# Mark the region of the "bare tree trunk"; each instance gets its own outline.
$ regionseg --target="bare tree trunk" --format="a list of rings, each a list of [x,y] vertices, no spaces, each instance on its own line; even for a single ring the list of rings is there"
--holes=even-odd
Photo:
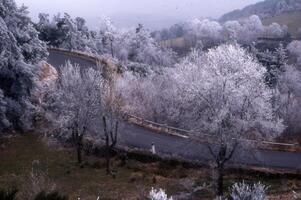
[[[217,167],[217,178],[216,182],[217,180],[216,187],[216,195],[219,196],[223,196],[223,191],[224,193],[223,189],[224,183],[223,185],[224,175],[224,167],[225,166],[221,165]]]
[[[83,134],[79,134],[79,132],[77,124],[75,124],[74,128],[73,126],[72,136],[75,147],[76,147],[77,157],[78,164],[81,164],[82,162],[82,155],[83,141],[83,137],[85,133],[86,129],[85,126],[82,133]]]
[[[107,119],[104,115],[103,117],[103,121],[105,138],[105,149],[106,167],[106,171],[107,175],[112,174],[110,162],[111,158],[111,154],[113,149],[116,145],[117,141],[118,127],[118,120],[115,124],[115,127],[109,127],[110,130],[108,130],[107,123]],[[112,120],[114,119],[109,119]]]
[[[106,166],[106,174],[109,175],[111,171],[110,170],[110,162],[109,147],[109,136],[107,128],[107,123],[106,118],[104,115],[103,117],[104,132],[105,136],[105,150]]]
[[[110,156],[108,152],[106,154],[106,174],[109,175],[111,174],[110,161]]]
[[[113,41],[110,42],[111,54],[114,59],[114,54],[113,45]]]
[[[78,164],[81,164],[82,162],[82,151],[81,153],[82,149],[82,146],[81,141],[78,141],[77,146],[77,156]]]
[[[223,190],[224,182],[224,177],[225,163],[231,159],[235,151],[238,144],[239,143],[235,143],[228,156],[227,153],[228,149],[227,145],[223,144],[221,146],[219,149],[217,156],[209,145],[208,147],[211,154],[214,157],[216,165],[215,168],[217,175],[216,179],[214,180],[215,182],[216,195],[219,197],[223,196],[224,192]]]

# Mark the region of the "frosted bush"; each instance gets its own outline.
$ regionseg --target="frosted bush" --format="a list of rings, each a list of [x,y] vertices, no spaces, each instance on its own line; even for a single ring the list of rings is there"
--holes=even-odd
[[[267,200],[266,192],[267,188],[266,186],[259,182],[252,185],[246,184],[243,182],[241,183],[235,183],[231,188],[231,199],[236,200]]]
[[[168,197],[164,190],[160,188],[160,189],[157,190],[157,189],[152,188],[149,194],[149,199],[152,200],[173,200],[173,198],[172,197],[168,198]]]

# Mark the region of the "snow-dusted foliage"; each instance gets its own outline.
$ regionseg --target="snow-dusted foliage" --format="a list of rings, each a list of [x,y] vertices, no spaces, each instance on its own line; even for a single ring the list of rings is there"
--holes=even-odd
[[[292,55],[296,56],[297,60],[297,64],[301,66],[301,41],[296,40],[294,41],[293,41],[289,44],[287,48]]]
[[[263,50],[260,51],[253,46],[251,48],[251,52],[256,56],[258,60],[267,70],[265,79],[266,79],[267,86],[268,85],[272,88],[278,87],[277,86],[279,79],[279,77],[283,71],[287,62],[288,56],[288,52],[287,50],[281,42],[279,46],[271,51],[269,49]]]
[[[49,91],[44,101],[45,108],[48,112],[48,120],[53,123],[54,127],[58,128],[61,135],[57,135],[56,137],[61,137],[69,140],[72,134],[76,133],[80,136],[85,134],[96,122],[101,120],[102,112],[102,99],[102,92],[101,90],[103,82],[101,71],[98,71],[91,68],[81,69],[80,66],[74,66],[68,63],[60,69],[58,73],[59,74],[56,86]]]
[[[264,31],[264,27],[259,17],[255,15],[253,15],[246,19],[241,22],[240,22],[242,30],[241,34],[237,39],[238,41],[242,41],[244,43],[249,43],[256,40],[258,38],[263,36]]]
[[[224,139],[228,137],[245,137],[250,130],[256,128],[264,132],[272,132],[276,134],[282,131],[281,121],[278,121],[273,118],[273,111],[270,103],[271,93],[264,80],[265,68],[257,62],[241,48],[235,45],[223,45],[211,50],[204,55],[193,55],[193,57],[187,58],[177,66],[173,73],[174,80],[177,84],[177,90],[181,96],[181,102],[195,102],[195,105],[185,104],[192,107],[183,108],[192,112],[183,123],[190,124],[190,127],[205,133],[210,133],[219,135]]]
[[[139,115],[146,116],[151,119],[159,119],[169,123],[177,124],[183,128],[192,129],[198,132],[227,135],[230,137],[246,137],[247,132],[256,127],[266,131],[273,129],[273,133],[278,134],[282,129],[281,121],[273,118],[273,110],[270,103],[271,95],[270,89],[266,86],[264,77],[266,70],[261,64],[257,63],[254,59],[241,48],[236,45],[223,45],[215,49],[211,49],[208,53],[194,52],[177,65],[175,69],[166,70],[162,75],[153,74],[144,78],[126,74],[119,84],[122,89],[129,110],[134,109],[134,113]],[[229,125],[225,126],[226,121]]]
[[[14,1],[8,0],[2,0],[0,3],[0,16],[6,25],[8,30],[13,36],[17,43],[19,50],[22,55],[24,60],[29,63],[36,63],[41,60],[47,56],[47,52],[45,44],[38,39],[38,33],[36,29],[35,29],[31,20],[28,16],[27,8],[23,6],[19,8],[16,5]]]
[[[51,46],[59,47],[71,50],[78,50],[86,52],[91,52],[96,53],[96,48],[93,40],[95,35],[91,32],[89,30],[84,19],[79,17],[74,19],[68,14],[66,12],[62,18],[60,14],[56,15],[52,20],[49,19],[49,15],[45,14],[40,14],[39,16],[40,20],[37,25],[37,27],[40,32],[40,39],[46,42]]]
[[[149,194],[149,199],[152,200],[173,200],[173,198],[172,197],[168,197],[164,190],[160,188],[160,189],[157,190],[157,189],[152,188]]]
[[[143,63],[152,66],[170,66],[174,63],[175,59],[173,52],[171,50],[160,47],[158,43],[152,38],[150,32],[146,29],[140,24],[134,29],[120,30],[115,27],[111,21],[107,18],[103,18],[101,22],[100,31],[100,36],[102,42],[100,46],[99,52],[109,54],[113,57],[117,58],[121,61],[127,64],[130,62],[139,63]]]
[[[230,160],[238,145],[243,143],[246,148],[249,144],[244,139],[256,137],[256,139],[271,139],[277,136],[283,131],[284,127],[281,120],[275,117],[273,107],[271,103],[272,97],[272,90],[265,84],[265,77],[266,69],[242,48],[237,45],[222,45],[216,48],[211,49],[206,53],[202,53],[197,51],[188,56],[173,69],[168,69],[161,75],[148,76],[144,78],[133,76],[125,76],[126,80],[121,81],[120,86],[121,95],[125,102],[126,110],[142,117],[148,118],[161,123],[165,123],[193,131],[197,137],[203,134],[210,134],[216,140],[216,148],[212,149],[209,147],[215,166],[218,171],[217,195],[222,195],[222,180],[224,165]]]
[[[47,53],[45,44],[38,39],[38,33],[34,27],[30,19],[27,15],[27,9],[24,7],[18,8],[13,0],[2,0],[0,3],[0,80],[1,99],[0,130],[11,128],[22,130],[27,130],[32,127],[33,118],[37,108],[32,104],[31,91],[36,85],[36,80],[38,68],[31,64],[35,64],[41,60],[44,59]]]
[[[190,33],[193,37],[194,34],[194,36],[202,41],[203,45],[207,46],[211,44],[212,43],[219,43],[223,39],[222,36],[223,27],[218,22],[205,19],[203,20],[195,19],[190,22]]]
[[[279,79],[279,83],[277,89],[277,93],[275,93],[276,98],[276,102],[277,114],[284,119],[285,125],[287,126],[286,131],[287,133],[292,135],[300,133],[301,129],[301,114],[298,109],[301,105],[301,82],[300,78],[301,76],[301,72],[294,66],[289,65],[285,65],[283,73],[280,74]]]
[[[264,28],[266,29],[265,31],[265,37],[271,38],[275,37],[273,38],[280,38],[285,37],[288,33],[288,27],[286,26],[282,26],[277,23],[273,23],[268,26]]]
[[[241,183],[235,183],[231,188],[231,199],[236,200],[266,200],[268,199],[266,194],[267,188],[267,187],[259,182],[252,185],[249,185],[243,182]]]
[[[227,21],[223,23],[218,22],[213,20],[204,19],[204,20],[195,19],[188,22],[182,25],[184,33],[183,35],[187,35],[185,38],[189,44],[190,43],[201,44],[200,47],[209,48],[216,45],[230,41],[236,41],[241,44],[249,44],[255,41],[259,38],[284,38],[287,34],[287,27],[274,23],[268,26],[264,26],[260,18],[256,14],[241,20],[237,20]],[[165,34],[162,31],[161,34]]]
[[[86,25],[84,18],[78,18],[72,19],[71,16],[66,13],[62,18],[60,15],[55,16],[52,20],[49,20],[49,16],[46,14],[40,14],[40,20],[37,26],[40,32],[40,38],[48,43],[49,45],[67,49],[108,55],[121,61],[126,63],[131,62],[142,63],[153,66],[153,65],[160,66],[171,66],[174,62],[174,55],[172,51],[167,49],[161,48],[155,40],[151,37],[150,32],[141,25],[140,25],[135,29],[131,29],[123,30],[116,28],[110,19],[106,17],[101,18],[98,29],[97,31],[90,31]]]

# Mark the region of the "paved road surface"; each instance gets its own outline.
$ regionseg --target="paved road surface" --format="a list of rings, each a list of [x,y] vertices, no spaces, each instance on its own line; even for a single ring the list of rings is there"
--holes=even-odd
[[[151,149],[151,143],[154,143],[156,147],[156,151],[160,153],[177,155],[185,158],[205,162],[211,158],[206,145],[185,139],[151,131],[129,123],[124,122],[120,124],[120,142],[130,147],[134,147],[146,149]],[[258,152],[254,153],[247,150],[242,147],[239,147],[232,158],[232,162],[254,166],[289,169],[296,169],[301,170],[301,153],[283,152],[264,150],[258,150]],[[56,52],[50,52],[48,62],[54,66],[59,67],[65,64],[68,59],[72,63],[76,63],[83,67],[90,67],[94,65],[93,62]]]

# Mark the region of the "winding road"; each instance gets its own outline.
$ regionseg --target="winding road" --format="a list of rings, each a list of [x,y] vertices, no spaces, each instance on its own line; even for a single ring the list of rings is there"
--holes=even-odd
[[[156,132],[125,122],[121,122],[120,127],[119,142],[123,145],[130,147],[138,148],[147,150],[151,148],[151,143],[154,143],[156,147],[156,151],[159,153],[176,156],[191,160],[203,162],[208,162],[211,158],[209,151],[206,145],[187,139]],[[232,163],[258,167],[263,167],[277,169],[301,170],[301,153],[295,152],[286,152],[267,150],[250,151],[242,147],[238,147],[231,161]],[[96,66],[94,62],[59,52],[50,50],[50,54],[48,58],[48,62],[55,67],[59,67],[65,64],[68,60],[74,64],[78,64],[82,67],[91,67]]]

